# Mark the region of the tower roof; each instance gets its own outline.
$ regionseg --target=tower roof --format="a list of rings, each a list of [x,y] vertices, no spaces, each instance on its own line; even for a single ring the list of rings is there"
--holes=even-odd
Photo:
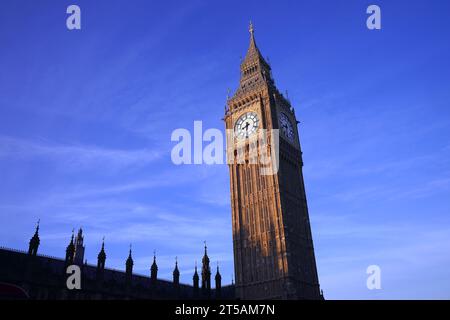
[[[128,266],[132,266],[134,263],[132,257],[132,250],[131,245],[130,243],[129,255],[126,261],[126,265]]]
[[[240,84],[234,96],[229,101],[242,94],[253,91],[254,88],[266,85],[273,86],[274,82],[272,78],[271,69],[270,65],[264,59],[256,43],[255,36],[255,31],[252,23],[250,22],[249,32],[250,34],[250,41],[245,58],[242,61],[240,67]]]
[[[217,271],[215,277],[216,280],[221,279],[221,275],[219,271],[219,265],[217,262]]]
[[[204,267],[210,264],[208,263],[210,262],[209,258],[207,254],[207,250],[206,241],[204,243],[204,255],[202,259],[202,262]]]
[[[103,262],[106,258],[106,254],[104,248],[104,237],[103,240],[101,250],[98,255],[98,259],[101,260],[103,260]]]
[[[72,233],[71,240],[68,246],[67,247],[66,252],[71,254],[71,255],[73,254],[75,249],[74,244],[74,230],[72,230]]]
[[[267,64],[262,55],[259,49],[256,44],[255,35],[254,36],[255,31],[252,22],[250,22],[249,29],[250,37],[250,41],[248,49],[245,57],[241,65],[241,67],[254,62],[259,61],[263,62]]]
[[[156,262],[156,251],[154,251],[154,257],[152,267],[151,265],[151,270],[157,270],[158,268]]]
[[[37,222],[35,233],[32,238],[33,241],[37,241],[37,242],[41,241],[39,239],[39,232],[40,222],[40,218]]]
[[[197,269],[197,260],[195,263],[195,269],[193,277],[194,281],[196,278],[198,281],[199,277]]]
[[[179,275],[180,273],[178,267],[177,256],[175,259],[175,267],[173,273],[175,275]]]

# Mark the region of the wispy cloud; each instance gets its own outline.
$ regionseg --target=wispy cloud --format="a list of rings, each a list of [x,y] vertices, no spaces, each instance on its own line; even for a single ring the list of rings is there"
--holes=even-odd
[[[0,136],[0,158],[27,159],[25,160],[42,159],[58,162],[62,165],[77,168],[107,167],[117,169],[121,169],[129,167],[139,167],[153,162],[161,158],[163,154],[160,150],[144,149],[131,150],[119,149],[113,149],[96,146],[75,144],[66,144],[54,143],[44,140],[28,140],[6,136]]]

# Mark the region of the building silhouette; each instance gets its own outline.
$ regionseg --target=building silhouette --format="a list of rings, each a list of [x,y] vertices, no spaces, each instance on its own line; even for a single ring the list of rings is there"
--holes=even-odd
[[[82,231],[80,230],[76,239],[73,233],[66,250],[65,258],[61,259],[37,254],[40,243],[38,224],[35,232],[30,241],[28,252],[4,248],[0,248],[0,290],[0,299],[4,294],[1,288],[19,287],[26,293],[28,298],[35,299],[185,299],[213,299],[217,297],[224,299],[234,299],[234,285],[222,286],[220,272],[216,273],[216,289],[211,288],[207,272],[202,280],[205,284],[200,292],[198,288],[199,280],[196,266],[192,285],[179,283],[180,274],[177,258],[174,267],[172,281],[158,279],[158,269],[156,255],[154,255],[149,277],[133,274],[133,262],[131,246],[125,264],[125,271],[110,269],[106,268],[107,257],[104,239],[97,258],[97,265],[91,265],[86,262],[78,263],[84,255],[84,245],[76,240],[81,239]],[[78,265],[81,272],[81,289],[68,290],[67,280],[70,275],[65,272],[70,265]],[[209,259],[205,247],[202,270],[209,270]],[[83,247],[82,256],[77,256],[78,243]]]

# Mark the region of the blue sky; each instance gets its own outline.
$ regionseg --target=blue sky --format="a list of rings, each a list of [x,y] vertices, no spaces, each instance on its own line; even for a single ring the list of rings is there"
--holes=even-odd
[[[449,1],[184,1],[41,1],[3,0],[0,19],[0,245],[25,250],[37,219],[41,219],[41,253],[62,257],[73,228],[84,227],[88,263],[95,263],[102,237],[106,236],[107,267],[123,269],[130,241],[133,245],[136,273],[148,274],[154,249],[157,255],[161,278],[170,279],[176,255],[179,261],[182,282],[191,283],[195,260],[201,261],[204,239],[208,244],[211,260],[220,262],[224,282],[229,284],[233,272],[228,170],[226,165],[175,166],[170,162],[171,132],[177,128],[193,129],[193,120],[202,120],[204,128],[223,128],[222,118],[228,88],[234,90],[238,85],[240,57],[247,51],[249,19],[254,21],[256,40],[264,56],[269,56],[277,86],[282,92],[288,90],[298,118],[305,163],[304,172],[320,281],[327,299],[373,299],[450,298],[450,108]],[[82,8],[82,31],[67,31],[65,24],[67,6],[76,3]],[[382,31],[369,31],[365,25],[367,5],[376,3],[382,8]],[[374,263],[382,269],[382,289],[371,291],[366,288],[366,268]]]

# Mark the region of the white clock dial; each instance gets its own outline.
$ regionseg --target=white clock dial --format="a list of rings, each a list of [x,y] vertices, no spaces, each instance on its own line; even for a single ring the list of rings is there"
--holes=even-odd
[[[279,113],[280,130],[281,130],[282,135],[292,142],[294,141],[294,130],[292,124],[287,115],[283,113]]]
[[[256,132],[257,129],[259,125],[259,121],[258,116],[255,112],[248,112],[244,114],[236,121],[235,126],[235,133],[237,137],[237,138],[242,139],[247,138]]]

